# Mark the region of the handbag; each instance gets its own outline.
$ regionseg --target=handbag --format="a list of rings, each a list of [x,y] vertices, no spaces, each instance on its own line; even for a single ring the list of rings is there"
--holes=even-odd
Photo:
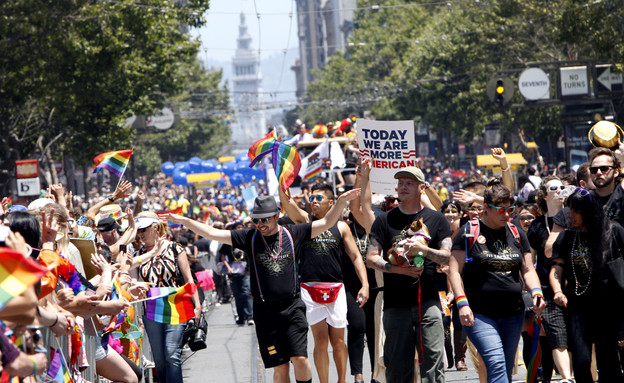
[[[309,292],[311,298],[314,302],[323,304],[332,303],[336,301],[339,292],[343,285],[342,283],[335,283],[317,282],[313,284],[301,283],[300,286]]]

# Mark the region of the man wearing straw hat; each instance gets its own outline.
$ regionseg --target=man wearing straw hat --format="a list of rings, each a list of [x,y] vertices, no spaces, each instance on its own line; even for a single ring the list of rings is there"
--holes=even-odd
[[[171,214],[167,215],[167,220],[184,225],[187,228],[209,239],[231,245],[250,254],[251,284],[254,317],[260,352],[266,368],[274,368],[274,383],[289,382],[289,362],[293,363],[296,382],[312,382],[312,371],[307,355],[307,337],[308,325],[305,312],[305,305],[299,297],[297,262],[302,243],[323,233],[337,222],[347,202],[359,196],[359,188],[342,194],[335,203],[339,206],[322,219],[309,223],[282,226],[278,224],[280,209],[273,196],[260,196],[256,198],[251,216],[256,228],[236,230],[220,230],[189,218]]]

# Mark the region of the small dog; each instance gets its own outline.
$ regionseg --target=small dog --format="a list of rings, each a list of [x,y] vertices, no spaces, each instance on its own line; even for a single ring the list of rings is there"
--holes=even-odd
[[[408,238],[407,238],[395,243],[388,253],[388,258],[391,264],[401,266],[411,264],[416,255],[407,256],[403,246],[406,243]],[[431,240],[429,231],[422,218],[420,218],[412,222],[406,233],[411,237],[416,237],[417,240],[428,246],[430,238]]]

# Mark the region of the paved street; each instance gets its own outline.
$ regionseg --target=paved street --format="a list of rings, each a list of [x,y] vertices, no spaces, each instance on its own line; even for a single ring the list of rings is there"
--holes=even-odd
[[[207,338],[208,348],[192,355],[186,352],[182,358],[188,358],[183,365],[185,383],[240,383],[273,382],[272,371],[264,369],[257,348],[254,327],[238,327],[234,322],[231,304],[225,304],[218,307],[212,306],[210,311],[206,313],[208,322],[208,331]],[[468,358],[469,370],[464,372],[458,372],[453,369],[446,372],[446,382],[478,382],[478,377]],[[525,370],[521,365],[518,369],[518,374],[514,375],[514,382],[525,382]],[[367,351],[365,351],[364,368],[366,382],[370,381],[370,366],[368,362]],[[333,364],[330,368],[330,382],[337,382],[337,377]],[[309,333],[309,354],[311,357],[313,342],[311,333]],[[314,373],[313,381],[318,382],[312,358],[311,361]],[[352,377],[348,376],[346,382],[353,382]],[[291,367],[291,381],[295,382]]]

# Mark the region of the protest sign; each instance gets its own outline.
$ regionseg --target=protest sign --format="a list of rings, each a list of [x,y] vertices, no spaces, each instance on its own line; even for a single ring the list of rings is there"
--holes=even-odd
[[[396,182],[393,175],[400,169],[407,166],[417,166],[416,148],[413,121],[391,121],[357,120],[358,140],[361,158],[370,158],[372,166],[370,177],[370,186],[372,192],[380,194],[396,194],[395,190]]]

